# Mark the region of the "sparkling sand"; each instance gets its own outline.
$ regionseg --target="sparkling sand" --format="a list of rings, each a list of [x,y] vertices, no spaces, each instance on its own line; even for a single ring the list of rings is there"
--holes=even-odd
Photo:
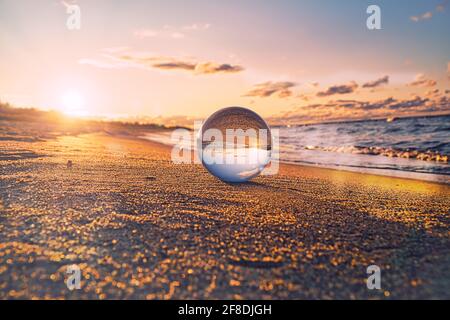
[[[226,184],[213,177],[200,165],[172,165],[168,147],[144,140],[114,137],[104,134],[89,134],[76,136],[65,136],[44,141],[0,141],[0,298],[120,299],[125,298],[150,299],[218,298],[233,299],[324,299],[450,298],[450,236],[449,229],[450,185],[282,164],[279,175],[257,178],[246,184]],[[82,272],[81,290],[69,291],[65,284],[67,265],[78,264]],[[366,268],[374,263],[382,270],[381,290],[368,290]]]

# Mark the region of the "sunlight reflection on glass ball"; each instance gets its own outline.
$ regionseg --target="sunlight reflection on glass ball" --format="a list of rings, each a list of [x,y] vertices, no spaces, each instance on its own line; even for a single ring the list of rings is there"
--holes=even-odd
[[[221,180],[227,182],[245,182],[259,175],[270,162],[272,146],[272,139],[270,129],[264,120],[254,112],[248,109],[240,107],[228,107],[220,110],[211,115],[202,126],[201,135],[201,155],[202,163],[209,172]]]

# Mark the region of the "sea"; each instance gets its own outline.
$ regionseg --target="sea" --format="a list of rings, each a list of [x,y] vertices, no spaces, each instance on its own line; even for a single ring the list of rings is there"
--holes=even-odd
[[[450,115],[433,116],[340,122],[289,126],[281,126],[272,128],[273,132],[278,131],[279,141],[279,157],[281,162],[351,171],[432,181],[450,184]],[[173,144],[170,138],[170,132],[148,134],[144,138],[167,144]]]

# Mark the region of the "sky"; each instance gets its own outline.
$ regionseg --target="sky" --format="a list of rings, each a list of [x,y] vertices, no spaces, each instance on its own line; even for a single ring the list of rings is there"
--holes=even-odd
[[[0,0],[0,100],[21,107],[34,107],[46,110],[57,110],[70,115],[164,122],[170,124],[185,124],[193,119],[203,118],[223,107],[237,105],[250,108],[273,123],[294,123],[418,114],[450,113],[450,6],[447,0],[345,1],[206,0],[202,1],[158,0],[96,0],[58,1]],[[369,30],[366,25],[368,5],[377,4],[381,10],[381,30]],[[66,26],[71,14],[66,11],[75,4],[80,10],[80,29],[71,30]]]

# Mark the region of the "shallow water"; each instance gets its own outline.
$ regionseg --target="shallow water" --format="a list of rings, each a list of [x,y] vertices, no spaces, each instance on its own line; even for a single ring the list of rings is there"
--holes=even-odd
[[[450,167],[448,160],[450,153],[450,116],[441,116],[439,117],[427,117],[400,119],[390,122],[384,120],[319,124],[280,128],[281,159],[290,162],[319,165],[329,167],[337,167],[350,170],[361,171],[380,172],[394,171],[392,175],[398,175],[395,171],[412,173],[421,174],[428,174],[450,176]]]

